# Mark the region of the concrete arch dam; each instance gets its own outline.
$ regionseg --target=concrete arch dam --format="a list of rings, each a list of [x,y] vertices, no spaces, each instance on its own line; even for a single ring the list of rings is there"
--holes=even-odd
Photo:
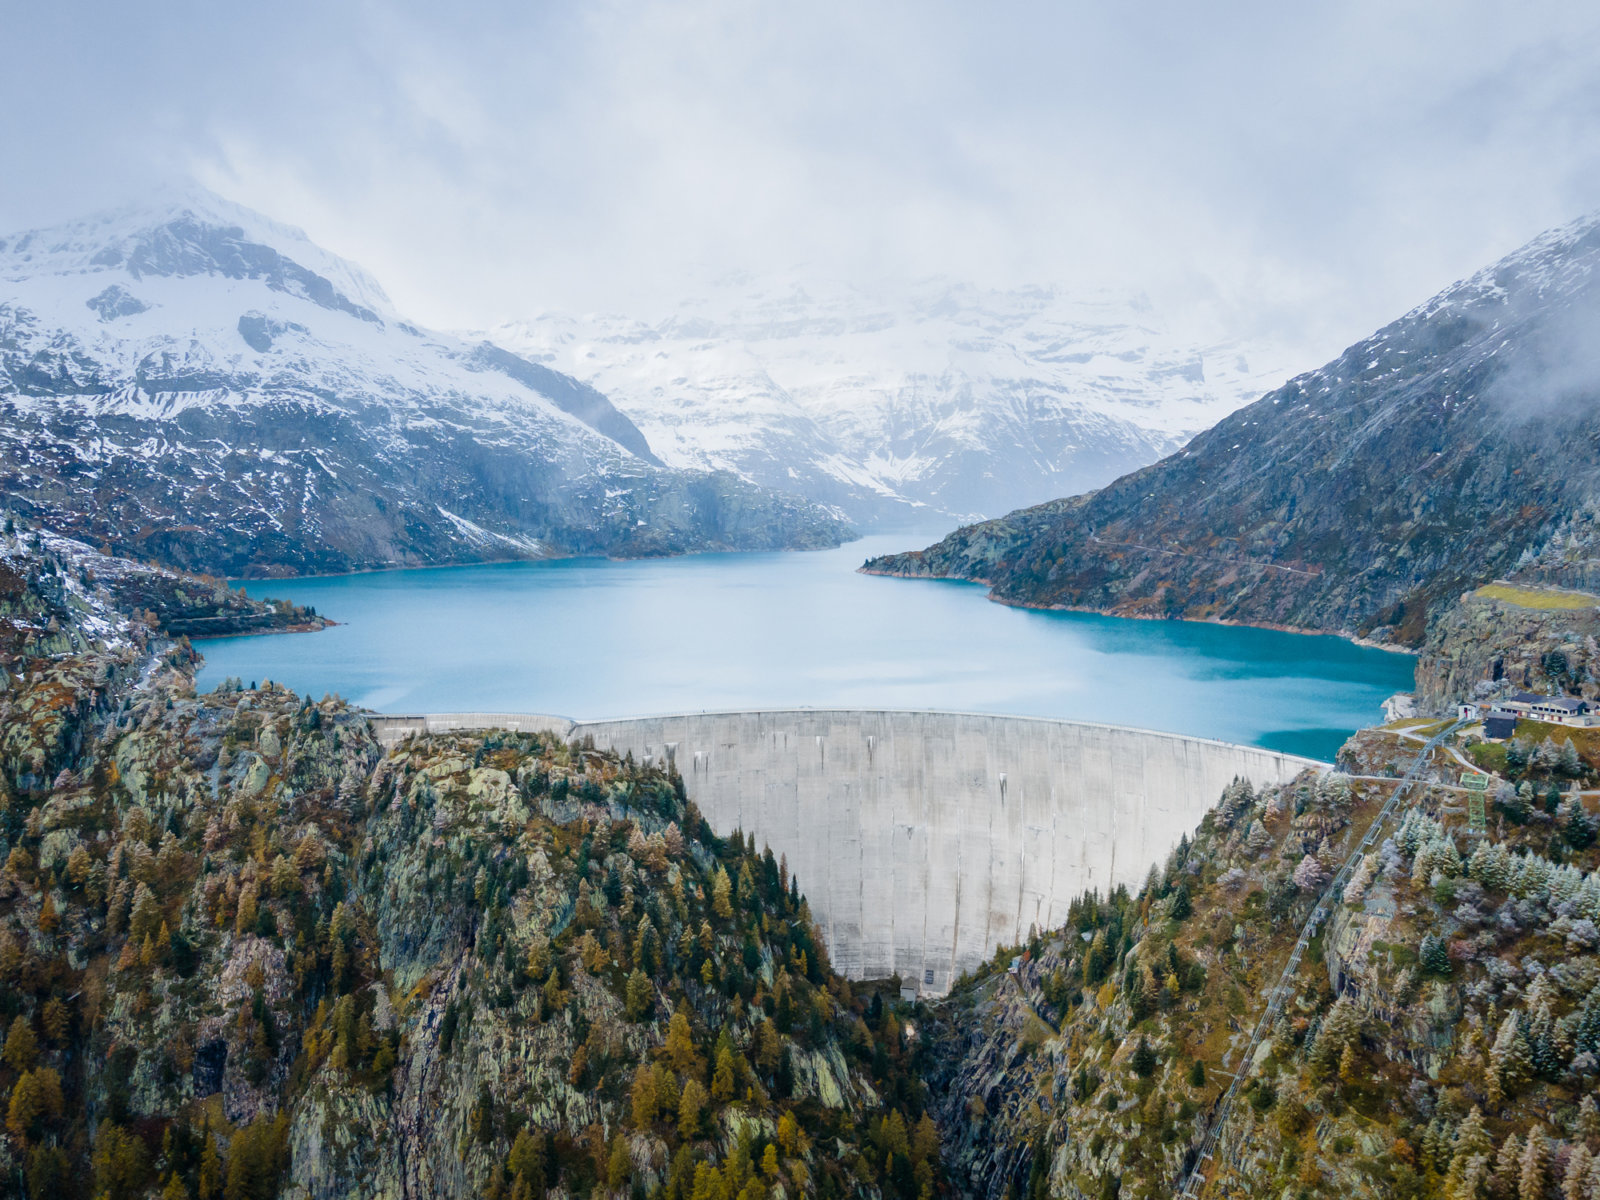
[[[1136,887],[1238,776],[1258,786],[1285,783],[1307,768],[1325,769],[1328,764],[1253,747],[1131,728],[1027,717],[919,711],[802,709],[692,714],[592,721],[520,714],[461,714],[374,718],[380,736],[391,743],[415,732],[494,728],[553,733],[679,769],[687,792],[720,836],[739,828],[786,857],[824,933],[835,968],[853,979],[897,975],[924,993],[939,994],[1001,946],[1064,922],[1071,899],[1088,888]]]

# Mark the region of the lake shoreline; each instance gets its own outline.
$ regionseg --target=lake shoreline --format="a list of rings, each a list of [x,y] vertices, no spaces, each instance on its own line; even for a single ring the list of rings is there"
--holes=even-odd
[[[784,546],[758,550],[726,549],[698,549],[674,553],[631,556],[614,556],[602,554],[556,554],[515,556],[434,563],[404,564],[359,568],[347,571],[294,575],[278,574],[228,577],[229,586],[281,582],[288,583],[426,571],[568,562],[642,563],[660,561],[675,561],[706,557],[764,554],[802,555],[835,552],[869,536],[859,533],[833,546]]]
[[[231,676],[282,679],[311,694],[337,693],[364,707],[388,714],[467,711],[596,714],[819,708],[985,712],[1151,729],[1329,759],[1349,732],[1377,722],[1383,699],[1411,687],[1411,663],[1332,635],[1287,638],[1282,631],[1213,622],[1130,620],[1111,615],[982,603],[989,590],[959,580],[944,588],[892,589],[856,571],[866,553],[904,540],[901,533],[817,553],[704,554],[621,561],[596,556],[353,573],[246,585],[338,618],[323,638],[262,640],[251,634],[205,640],[201,687]]]
[[[855,569],[860,575],[917,582],[966,583],[989,588],[986,599],[1004,607],[1027,611],[1080,613],[1124,620],[1181,623],[1267,630],[1304,636],[1336,638],[1360,647],[1420,658],[1421,650],[1392,643],[1379,642],[1348,631],[1316,629],[1272,622],[1254,622],[1217,618],[1175,617],[1123,612],[1089,606],[1054,604],[1033,604],[994,595],[992,581],[981,577],[914,575],[871,569],[865,565]]]

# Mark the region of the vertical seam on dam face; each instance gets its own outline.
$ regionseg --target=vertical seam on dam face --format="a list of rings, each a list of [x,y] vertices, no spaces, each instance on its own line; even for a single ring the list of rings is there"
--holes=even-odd
[[[1190,833],[1236,775],[1258,787],[1286,782],[1306,768],[1326,769],[1328,764],[1253,747],[1130,728],[1026,717],[917,711],[801,709],[689,714],[589,721],[528,714],[444,714],[372,717],[379,738],[391,743],[427,730],[502,728],[593,738],[597,748],[676,764],[688,794],[719,836],[739,828],[787,859],[841,973],[856,979],[901,975],[903,985],[937,995],[1004,945],[1064,920],[1069,900],[1086,889],[1135,888],[1186,832]]]

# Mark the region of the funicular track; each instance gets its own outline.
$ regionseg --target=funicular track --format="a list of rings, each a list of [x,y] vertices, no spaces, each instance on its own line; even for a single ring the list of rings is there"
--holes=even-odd
[[[1219,1151],[1234,1104],[1247,1081],[1250,1063],[1294,991],[1294,979],[1308,945],[1316,935],[1363,856],[1371,849],[1407,794],[1422,780],[1432,750],[1465,722],[1457,721],[1435,734],[1422,747],[1411,769],[1403,776],[1357,846],[1327,886],[1302,927],[1296,943],[1239,1058],[1231,1083],[1224,1093],[1201,1140],[1192,1166],[1180,1180],[1175,1196],[1182,1200],[1199,1200],[1211,1182],[1206,1173],[1207,1163],[1219,1160]]]

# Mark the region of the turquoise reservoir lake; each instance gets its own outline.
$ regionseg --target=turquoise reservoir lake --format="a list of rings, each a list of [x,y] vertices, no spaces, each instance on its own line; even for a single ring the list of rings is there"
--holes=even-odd
[[[589,718],[700,710],[813,706],[975,710],[1125,724],[1245,743],[1328,759],[1352,730],[1381,720],[1381,700],[1411,687],[1414,659],[1334,638],[1186,622],[1160,622],[1013,609],[990,602],[980,585],[861,576],[854,570],[869,555],[928,543],[934,537],[902,536],[868,538],[829,552],[718,555],[626,562],[586,559],[429,569],[250,583],[249,592],[311,605],[340,625],[318,633],[204,640],[202,687],[236,674],[246,682],[271,679],[317,697],[329,691],[382,712],[523,711]]]

